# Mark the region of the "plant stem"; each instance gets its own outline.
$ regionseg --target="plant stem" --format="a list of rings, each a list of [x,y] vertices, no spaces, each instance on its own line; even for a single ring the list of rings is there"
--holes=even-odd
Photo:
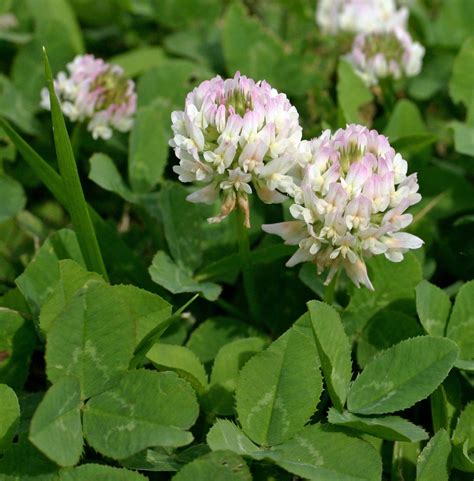
[[[235,219],[236,223],[238,244],[245,292],[250,313],[254,320],[259,320],[259,307],[255,285],[255,280],[253,275],[250,254],[250,246],[248,229],[244,224],[244,213],[237,207]]]
[[[334,301],[334,297],[337,281],[338,275],[339,273],[337,272],[329,284],[325,286],[324,295],[324,302],[330,305],[332,305]]]

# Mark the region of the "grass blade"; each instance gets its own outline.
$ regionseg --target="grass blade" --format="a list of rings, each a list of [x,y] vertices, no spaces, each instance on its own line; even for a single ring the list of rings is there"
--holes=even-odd
[[[62,180],[59,174],[22,138],[10,124],[8,121],[1,117],[0,118],[0,126],[9,137],[19,152],[38,178],[41,180],[52,194],[58,201],[62,205],[67,209],[67,197],[64,190]]]
[[[59,101],[55,94],[52,74],[46,51],[43,48],[46,79],[50,97],[52,119],[54,138],[59,169],[65,191],[69,197],[67,207],[88,269],[100,273],[107,281],[108,278],[93,225],[91,220],[82,188],[76,164],[72,147],[61,110]]]

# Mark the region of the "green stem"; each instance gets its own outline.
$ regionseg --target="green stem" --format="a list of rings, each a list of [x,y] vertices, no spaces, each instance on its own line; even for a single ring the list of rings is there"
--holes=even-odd
[[[244,224],[244,213],[237,207],[235,219],[236,223],[238,244],[243,278],[244,288],[250,313],[254,320],[259,320],[259,307],[257,295],[250,257],[250,250],[249,233],[248,229]]]
[[[332,305],[334,301],[334,297],[337,283],[338,273],[336,273],[333,278],[329,284],[325,286],[324,295],[324,302],[330,305]]]

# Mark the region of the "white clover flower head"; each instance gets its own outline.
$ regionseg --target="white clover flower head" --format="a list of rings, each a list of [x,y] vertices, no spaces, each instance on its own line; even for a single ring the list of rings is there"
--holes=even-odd
[[[172,168],[182,182],[197,182],[203,184],[202,188],[186,198],[192,202],[212,203],[220,195],[222,199],[221,214],[208,222],[219,222],[237,207],[243,210],[245,217],[245,224],[249,226],[248,196],[254,189],[261,200],[267,203],[282,202],[293,186],[293,179],[288,173],[294,164],[302,134],[298,112],[285,95],[272,88],[266,81],[255,81],[237,72],[234,77],[225,80],[218,76],[201,84],[188,94],[183,111],[174,111],[171,116],[174,135],[170,142],[180,163]]]
[[[365,34],[359,34],[354,40],[351,53],[347,57],[357,73],[369,86],[377,85],[380,79],[390,77],[399,80],[402,76],[409,77],[417,75],[421,70],[425,48],[417,42],[413,41],[409,33],[400,27],[382,32]]]
[[[92,55],[82,55],[76,57],[67,67],[68,73],[60,72],[54,81],[54,88],[60,102],[63,114],[74,122],[87,122],[87,129],[91,132],[94,139],[110,139],[114,129],[124,133],[130,131],[133,125],[133,119],[136,109],[137,99],[134,82],[125,76],[122,68],[116,65],[108,64],[104,60],[96,58]],[[44,88],[41,93],[41,106],[50,110],[50,101],[48,89]]]
[[[289,266],[308,261],[315,263],[320,273],[328,268],[329,272],[326,283],[330,282],[338,270],[343,269],[358,288],[360,283],[373,291],[364,260],[370,256],[383,254],[392,262],[401,262],[406,251],[421,247],[423,241],[414,235],[400,231],[412,223],[412,215],[405,211],[421,200],[416,174],[407,175],[407,162],[390,145],[386,137],[363,126],[351,124],[331,135],[328,130],[318,139],[311,140],[304,148],[311,151],[312,158],[308,163],[295,202],[290,208],[290,214],[297,220],[262,226],[264,231],[281,236],[288,245],[298,245],[298,249],[286,264]]]
[[[334,35],[340,32],[356,33],[366,33],[382,31],[387,28],[405,27],[408,19],[408,11],[405,7],[397,9],[397,5],[395,0],[319,0],[317,5],[316,18],[317,23],[324,33]]]

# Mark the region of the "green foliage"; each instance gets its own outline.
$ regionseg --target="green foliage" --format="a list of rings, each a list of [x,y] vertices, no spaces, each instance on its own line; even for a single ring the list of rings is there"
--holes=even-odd
[[[445,430],[441,429],[432,438],[420,454],[417,461],[417,472],[416,481],[428,481],[432,479],[436,479],[440,481],[448,481],[449,477],[451,445],[449,436]]]
[[[210,411],[220,415],[230,415],[234,414],[234,394],[237,384],[240,371],[250,358],[259,352],[263,350],[267,343],[264,339],[256,337],[250,337],[243,339],[238,339],[223,346],[216,355],[211,374],[209,390],[205,397]]]
[[[35,412],[31,422],[29,440],[39,449],[51,459],[61,466],[73,466],[78,463],[82,453],[83,441],[80,409],[81,405],[81,394],[80,385],[77,379],[70,377],[62,377],[49,389]]]
[[[451,308],[451,304],[449,298],[444,291],[427,281],[422,281],[416,288],[416,298],[417,312],[423,327],[427,333],[433,336],[444,336],[446,329],[446,325]]]
[[[474,109],[474,95],[472,91],[472,84],[474,80],[473,68],[474,64],[474,38],[467,38],[454,62],[452,76],[449,85],[449,92],[454,102],[462,102],[467,109]]]
[[[22,318],[20,314],[13,310],[5,308],[0,308],[0,351],[2,359],[0,362],[0,382],[7,384],[16,389],[21,389],[27,377],[31,355],[36,343],[36,337],[32,323]]]
[[[163,174],[166,164],[168,156],[169,122],[169,117],[166,111],[154,106],[142,108],[138,111],[130,139],[129,158],[128,168],[131,186],[134,191],[141,192],[145,192],[151,190],[159,182],[163,181]]]
[[[393,441],[415,442],[427,439],[428,435],[423,429],[400,417],[396,416],[371,417],[359,416],[346,411],[341,413],[333,408],[331,408],[328,414],[328,421],[332,424],[344,426],[357,430],[375,437]]]
[[[322,386],[315,343],[306,315],[264,351],[256,355],[245,365],[240,374],[236,392],[236,408],[239,420],[245,433],[255,442],[266,445],[274,445],[291,438],[308,420],[314,411],[322,390]],[[297,377],[291,375],[292,372],[299,372]]]
[[[456,344],[446,339],[421,336],[403,341],[381,353],[370,361],[352,385],[348,395],[347,403],[349,411],[360,414],[382,414],[398,411],[409,407],[428,396],[443,381],[456,361],[458,356],[459,350]]]
[[[472,370],[474,367],[474,282],[472,281],[467,283],[459,290],[447,328],[446,335],[457,343],[460,349],[459,360],[457,365]]]
[[[5,384],[0,384],[0,452],[4,452],[10,445],[16,433],[20,414],[20,409],[15,391]]]
[[[102,392],[117,382],[128,366],[135,346],[134,329],[122,297],[111,286],[93,281],[77,291],[54,321],[47,334],[47,347],[46,351],[47,373],[49,380],[53,382],[64,376],[74,376],[79,379],[81,387],[81,397],[85,399]]]
[[[147,357],[158,369],[173,370],[189,381],[196,390],[201,392],[208,386],[208,379],[204,368],[195,354],[187,348],[182,346],[160,343],[153,346],[148,353]]]
[[[362,480],[375,481],[380,479],[382,469],[380,457],[374,448],[368,443],[356,437],[351,436],[328,425],[318,424],[306,427],[291,440],[278,446],[272,456],[276,463],[295,475],[314,481],[331,481],[338,478],[350,481]],[[341,459],[340,450],[344,450],[345,455]]]
[[[361,123],[363,119],[360,109],[373,100],[369,89],[365,85],[360,77],[356,74],[351,66],[346,61],[342,60],[339,63],[337,72],[338,76],[337,91],[338,104],[342,111],[346,123]]]
[[[474,163],[474,2],[468,0],[405,2],[409,13],[408,31],[426,50],[419,75],[367,86],[346,59],[354,37],[346,31],[333,36],[315,24],[315,3],[309,0],[0,0],[0,481],[278,480],[357,481],[468,481],[474,471],[474,414],[472,373],[474,369]],[[193,204],[185,199],[201,185],[179,183],[174,168],[178,161],[170,145],[172,112],[184,110],[186,95],[202,82],[218,75],[232,78],[237,70],[284,93],[297,111],[305,140],[350,123],[362,124],[389,137],[390,145],[408,161],[408,174],[417,173],[422,200],[405,211],[414,218],[406,230],[424,240],[422,249],[405,253],[403,262],[391,262],[383,254],[364,259],[375,291],[354,287],[343,272],[328,289],[314,262],[287,269],[284,263],[297,249],[263,233],[260,225],[290,220],[290,199],[281,205],[266,205],[250,194],[251,228],[248,232],[235,227],[236,214],[215,225],[206,220],[219,214],[220,205]],[[87,128],[88,119],[64,122],[63,113],[73,106],[56,101],[51,82],[77,55],[86,53],[120,66],[136,84],[137,110],[130,132],[115,131],[111,139],[93,139]],[[42,88],[49,87],[52,115],[40,106]],[[43,47],[47,50],[46,73],[41,59]],[[282,138],[270,139],[276,151]]]
[[[339,409],[343,409],[346,399],[352,375],[351,348],[338,314],[335,310],[326,304],[313,301],[308,306],[311,319],[311,324],[323,373],[332,402]]]
[[[456,428],[452,436],[453,452],[453,463],[456,468],[462,471],[473,473],[474,471],[474,461],[472,455],[472,450],[474,446],[474,403],[470,402],[462,412],[457,422]]]
[[[249,470],[242,458],[232,452],[216,451],[205,455],[196,459],[187,465],[177,474],[173,477],[173,481],[206,481],[210,479],[218,481],[250,481],[252,478]]]
[[[194,438],[188,430],[194,423],[198,414],[198,406],[194,392],[189,384],[172,372],[160,373],[143,370],[129,372],[122,377],[119,383],[112,388],[89,400],[84,409],[84,435],[89,444],[97,451],[111,458],[122,459],[130,456],[150,446],[177,447],[189,444]]]
[[[13,217],[25,207],[26,202],[26,198],[21,184],[9,177],[0,174],[0,222],[1,222]]]
[[[73,469],[65,469],[60,472],[59,481],[87,481],[93,479],[96,481],[144,481],[146,478],[138,473],[124,469],[117,468],[96,464],[86,464]]]

